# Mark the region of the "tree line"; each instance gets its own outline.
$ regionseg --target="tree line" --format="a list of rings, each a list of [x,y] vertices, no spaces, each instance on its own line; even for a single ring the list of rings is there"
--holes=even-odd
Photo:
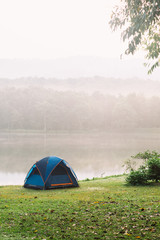
[[[160,115],[160,97],[147,97],[133,93],[126,96],[117,96],[96,92],[91,95],[84,93],[69,91],[55,91],[52,89],[48,89],[41,87],[18,88],[8,87],[0,90],[0,111],[1,115],[0,122],[0,129],[9,130],[19,130],[17,129],[30,130],[54,131],[73,130],[104,130],[116,128],[160,128],[160,123],[159,119]]]

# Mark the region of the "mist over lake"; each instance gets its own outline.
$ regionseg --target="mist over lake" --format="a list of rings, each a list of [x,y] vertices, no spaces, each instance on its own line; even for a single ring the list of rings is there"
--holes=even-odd
[[[160,129],[128,129],[126,130],[110,130],[103,132],[91,131],[93,132],[69,132],[47,133],[49,134],[30,132],[16,132],[0,133],[0,164],[1,168],[0,173],[0,185],[18,185],[16,184],[22,185],[26,174],[34,163],[44,157],[53,155],[65,159],[73,168],[79,179],[98,177],[119,174],[124,173],[124,169],[122,166],[125,160],[140,151],[150,149],[160,151]]]

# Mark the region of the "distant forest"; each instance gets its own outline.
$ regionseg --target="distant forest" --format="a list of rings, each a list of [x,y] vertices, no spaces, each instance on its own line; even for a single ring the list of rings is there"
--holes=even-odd
[[[127,93],[127,83],[123,93],[122,84],[124,81],[115,80],[117,89],[121,87],[121,92],[113,94],[111,83],[113,86],[113,81],[106,80],[104,86],[94,79],[93,78],[93,83],[90,79],[90,88],[88,84],[88,92],[82,90],[85,86],[84,78],[76,84],[82,88],[75,88],[73,84],[67,87],[67,79],[64,85],[64,80],[59,80],[58,85],[62,87],[57,89],[56,84],[52,84],[58,80],[54,80],[30,79],[22,79],[14,80],[0,79],[0,111],[1,115],[0,122],[0,129],[5,130],[16,130],[20,129],[27,130],[40,130],[50,132],[48,131],[70,130],[104,130],[116,128],[160,128],[160,97],[153,93],[149,92],[149,90],[153,91],[154,87],[156,91],[159,85],[160,88],[160,83],[149,81],[146,83],[152,82],[152,89],[147,88],[147,93],[136,92],[133,80],[132,81],[132,88]],[[95,87],[99,84],[103,91],[101,91]],[[106,90],[107,84],[110,89],[110,92]],[[135,85],[138,85],[137,81],[135,81]],[[124,80],[127,82],[130,80]]]

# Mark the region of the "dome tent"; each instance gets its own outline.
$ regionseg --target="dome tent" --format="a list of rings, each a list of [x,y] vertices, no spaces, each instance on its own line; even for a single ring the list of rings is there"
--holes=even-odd
[[[54,156],[50,156],[42,159],[35,163],[31,168],[26,177],[24,183],[24,187],[26,188],[41,189],[50,189],[66,187],[76,187],[80,186],[78,184],[76,175],[73,170],[65,160],[59,158]]]

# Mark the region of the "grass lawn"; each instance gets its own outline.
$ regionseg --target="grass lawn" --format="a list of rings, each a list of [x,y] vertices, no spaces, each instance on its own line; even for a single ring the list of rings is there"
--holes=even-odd
[[[0,187],[0,240],[8,240],[36,239],[41,240],[56,239],[81,239],[85,240],[96,239],[138,239],[155,240],[160,239],[160,185],[137,187],[125,186],[125,176],[119,176],[89,181],[80,181],[80,187],[57,190],[49,190],[43,191],[39,190],[25,189],[21,186],[8,186]]]

